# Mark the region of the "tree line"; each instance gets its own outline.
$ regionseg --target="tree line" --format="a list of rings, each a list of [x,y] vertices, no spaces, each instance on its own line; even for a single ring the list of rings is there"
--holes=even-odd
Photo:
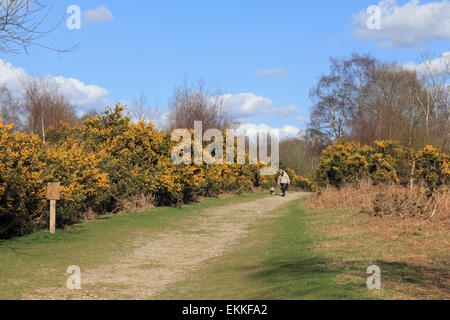
[[[47,130],[51,127],[58,128],[64,123],[70,125],[74,125],[82,120],[76,116],[75,108],[64,95],[56,83],[46,78],[28,78],[22,81],[22,89],[19,95],[14,95],[8,87],[4,83],[0,88],[0,121],[6,124],[14,123],[14,130],[31,134],[37,134],[45,143]]]
[[[58,130],[62,126],[73,126],[81,123],[89,117],[100,115],[95,109],[77,116],[76,107],[64,94],[56,82],[47,77],[42,78],[30,77],[21,80],[21,87],[19,91],[14,93],[6,84],[0,85],[0,120],[5,124],[14,124],[12,130],[37,135],[45,142],[50,128]],[[223,130],[237,124],[237,123],[224,108],[222,96],[217,88],[215,92],[207,86],[205,80],[200,80],[190,83],[187,79],[180,85],[175,86],[165,115],[167,119],[166,123],[161,123],[162,128],[168,131],[178,128],[194,129],[194,121],[202,121],[204,130],[214,128]],[[159,109],[150,105],[148,97],[145,90],[141,90],[138,96],[134,97],[127,109],[128,115],[136,121],[140,119],[156,122],[164,116],[163,112]]]
[[[411,150],[416,150],[428,145],[432,145],[444,151],[450,150],[450,111],[449,107],[450,89],[450,60],[438,71],[433,65],[430,55],[424,55],[421,71],[411,70],[397,63],[380,61],[368,54],[362,55],[354,53],[350,57],[342,58],[330,57],[330,73],[321,76],[310,90],[310,96],[312,103],[309,127],[303,136],[282,143],[280,147],[281,161],[296,170],[301,174],[311,173],[317,165],[321,152],[327,145],[335,143],[344,137],[359,143],[374,146],[375,141],[385,140],[398,141]]]
[[[310,95],[313,102],[311,113],[311,127],[325,133],[335,141],[345,136],[358,142],[372,144],[377,140],[397,140],[408,147],[421,147],[427,143],[448,151],[450,147],[449,132],[450,127],[449,110],[449,95],[450,60],[443,72],[432,68],[430,60],[424,62],[428,67],[421,73],[408,69],[396,63],[381,62],[368,55],[353,54],[349,59],[330,58],[330,73],[322,76],[311,90]]]

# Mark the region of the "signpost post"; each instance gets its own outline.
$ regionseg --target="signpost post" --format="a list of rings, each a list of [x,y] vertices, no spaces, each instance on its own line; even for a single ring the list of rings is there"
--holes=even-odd
[[[59,182],[55,183],[48,183],[47,190],[47,199],[50,200],[50,217],[49,230],[51,234],[55,234],[56,212],[56,201],[61,199],[60,198],[60,183]]]

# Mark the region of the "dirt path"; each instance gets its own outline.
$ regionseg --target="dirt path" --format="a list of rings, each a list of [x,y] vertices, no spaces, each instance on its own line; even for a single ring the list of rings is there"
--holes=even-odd
[[[39,293],[39,299],[64,299],[68,298],[97,299],[150,299],[163,290],[170,284],[182,280],[191,272],[201,267],[209,259],[223,254],[231,249],[233,245],[249,231],[249,227],[265,218],[269,218],[279,215],[276,209],[283,207],[290,201],[302,197],[306,193],[294,193],[290,192],[285,199],[277,196],[205,210],[198,213],[189,224],[177,230],[149,235],[140,235],[135,243],[136,247],[127,256],[117,257],[116,261],[99,269],[88,269],[82,270],[82,289],[75,295],[69,290],[62,288],[49,289]],[[24,296],[24,300],[38,297]]]

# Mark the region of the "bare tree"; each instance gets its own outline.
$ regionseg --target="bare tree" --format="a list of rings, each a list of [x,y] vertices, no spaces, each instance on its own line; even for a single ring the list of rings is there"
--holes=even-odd
[[[405,70],[396,63],[379,63],[374,71],[373,77],[370,86],[370,94],[366,104],[365,116],[366,130],[367,135],[371,141],[376,140],[399,140],[410,147],[417,142],[419,127],[422,123],[421,113],[417,104],[416,95],[421,93],[422,87],[416,76],[415,72]],[[356,117],[355,122],[362,121]]]
[[[204,130],[215,128],[222,130],[231,126],[232,120],[225,110],[224,106],[223,95],[217,90],[212,94],[205,86],[204,81],[200,80],[194,85],[189,84],[186,79],[183,84],[174,89],[173,97],[169,107],[169,129],[182,128],[193,129],[195,121],[202,121]]]
[[[0,121],[4,124],[14,124],[14,129],[20,129],[21,125],[20,118],[20,106],[17,100],[13,96],[11,92],[5,84],[0,87]]]
[[[31,46],[39,46],[62,53],[74,50],[77,46],[67,49],[59,49],[42,44],[39,40],[55,30],[62,22],[64,17],[53,27],[47,30],[42,29],[43,25],[52,9],[52,5],[45,5],[36,0],[0,0],[0,52],[18,53],[20,48],[26,51]]]
[[[27,119],[27,132],[40,135],[45,143],[46,139],[46,132],[49,127],[57,128],[63,122],[70,124],[75,124],[77,121],[74,108],[68,101],[60,91],[58,87],[54,82],[44,78],[39,79],[35,78],[30,78],[24,82],[24,105],[25,115]]]
[[[328,75],[322,76],[316,85],[312,89],[310,94],[314,104],[311,113],[312,122],[310,127],[320,131],[336,140],[344,135],[356,141],[367,144],[371,144],[376,140],[398,140],[411,148],[420,147],[427,143],[435,145],[448,151],[450,138],[449,101],[450,94],[448,82],[448,72],[445,68],[437,74],[433,68],[431,57],[422,63],[424,74],[420,76],[414,71],[408,70],[396,63],[383,63],[367,55],[360,55],[354,54],[348,59],[330,58],[331,71]]]
[[[279,148],[280,162],[289,168],[293,169],[297,174],[304,175],[308,175],[316,169],[322,150],[326,148],[331,142],[328,136],[314,129],[307,129],[304,133],[295,138],[288,139],[280,142]]]
[[[340,138],[344,135],[349,123],[351,113],[347,109],[348,105],[349,91],[350,87],[348,86],[346,74],[350,64],[349,60],[342,60],[330,57],[330,74],[321,76],[317,84],[310,90],[310,96],[314,103],[311,114],[311,121],[312,127],[320,131],[324,131],[336,140]]]
[[[368,143],[367,134],[367,125],[371,123],[371,119],[366,117],[368,113],[367,107],[371,98],[372,85],[374,72],[376,68],[376,60],[369,55],[359,55],[354,53],[348,61],[346,70],[345,70],[347,93],[347,105],[346,109],[350,113],[349,118],[349,123],[351,135],[359,137],[360,142]]]
[[[450,87],[448,83],[450,79],[450,55],[443,56],[439,70],[433,64],[433,60],[434,56],[429,53],[423,53],[421,59],[421,63],[422,69],[418,70],[418,75],[424,86],[424,90],[421,95],[417,95],[416,98],[423,112],[424,116],[426,132],[428,142],[436,144],[440,148],[448,149],[450,142],[450,109],[449,105]]]
[[[148,103],[148,98],[144,89],[142,89],[137,97],[134,97],[132,107],[131,105],[130,112],[131,116],[136,119],[147,120],[154,122],[160,117],[161,113],[155,108],[150,106],[149,101]]]

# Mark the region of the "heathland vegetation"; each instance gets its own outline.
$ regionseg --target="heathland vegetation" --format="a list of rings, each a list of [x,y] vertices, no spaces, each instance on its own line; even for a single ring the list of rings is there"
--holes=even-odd
[[[213,196],[226,192],[247,192],[256,187],[267,187],[275,185],[275,177],[260,175],[259,165],[175,165],[171,159],[171,151],[174,145],[169,132],[155,129],[153,124],[142,121],[133,124],[129,117],[123,115],[124,106],[117,106],[101,115],[88,118],[81,124],[74,126],[62,124],[58,127],[50,127],[46,132],[46,142],[33,134],[13,132],[13,126],[0,124],[0,172],[0,237],[5,238],[27,234],[47,225],[48,206],[45,196],[46,182],[60,181],[62,199],[58,204],[57,226],[62,227],[79,221],[93,215],[127,209],[131,206],[176,205],[189,202],[200,196]],[[310,181],[295,176],[293,172],[293,185],[309,187]]]
[[[205,127],[223,129],[236,124],[226,113],[220,100],[206,91],[201,83],[194,87],[186,83],[175,90],[169,113],[170,123],[167,129],[157,129],[152,122],[141,119],[133,121],[125,112],[126,108],[119,105],[100,114],[93,112],[79,119],[74,108],[55,86],[44,79],[24,83],[23,97],[19,101],[14,99],[6,86],[1,89],[0,150],[0,239],[28,234],[46,226],[48,222],[48,204],[45,198],[46,182],[61,181],[62,200],[58,204],[57,227],[63,227],[99,214],[143,206],[178,205],[191,202],[199,197],[212,196],[227,192],[244,193],[260,187],[269,188],[276,185],[276,176],[262,176],[259,169],[264,164],[226,165],[175,165],[171,160],[171,152],[175,144],[171,139],[171,128],[192,128],[195,120],[204,120]],[[292,186],[308,191],[317,191],[316,198],[318,202],[331,191],[340,195],[349,184],[354,188],[364,181],[377,190],[386,190],[383,185],[395,186],[399,192],[375,192],[370,205],[361,209],[376,215],[398,213],[403,216],[439,217],[448,216],[449,150],[448,76],[435,74],[421,75],[398,66],[379,62],[369,56],[354,55],[349,59],[331,59],[330,75],[323,75],[311,91],[313,102],[310,127],[301,137],[282,142],[280,146],[281,167],[291,176]]]
[[[448,188],[450,182],[449,159],[450,142],[449,91],[450,62],[444,70],[436,71],[429,60],[425,60],[421,72],[409,70],[398,64],[381,62],[368,55],[354,54],[350,57],[342,59],[330,58],[330,74],[322,75],[310,94],[313,102],[310,127],[302,137],[283,142],[280,146],[280,160],[298,173],[311,178],[320,189],[316,195],[314,203],[321,207],[333,207],[352,206],[375,215],[390,215],[394,216],[448,219],[450,211],[450,198]]]

